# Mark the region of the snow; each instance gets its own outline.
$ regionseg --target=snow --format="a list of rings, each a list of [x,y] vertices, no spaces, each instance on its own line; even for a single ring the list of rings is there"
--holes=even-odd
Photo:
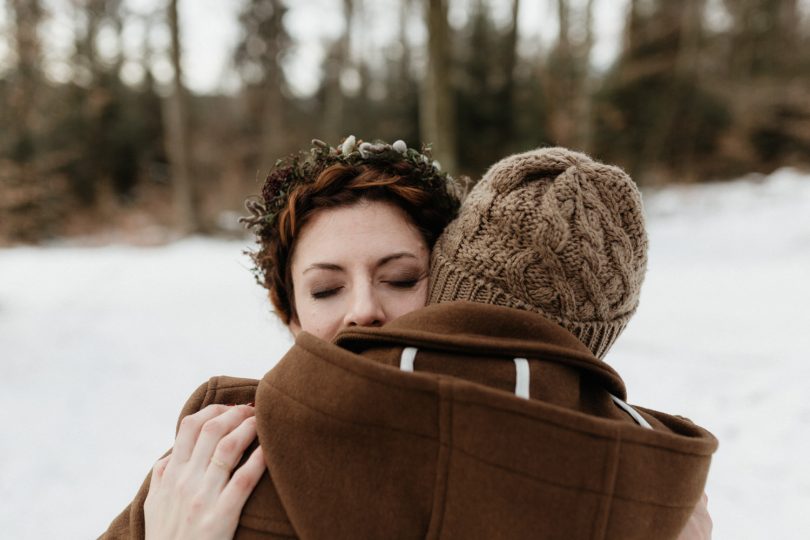
[[[6,431],[0,442],[0,526],[4,538],[85,538],[98,536],[134,494],[155,459],[171,445],[177,413],[190,392],[214,374],[261,377],[292,343],[285,328],[273,318],[267,301],[250,274],[245,242],[192,238],[156,249],[121,246],[90,248],[64,244],[41,248],[25,247],[0,250],[0,422]],[[753,177],[722,184],[669,188],[645,194],[651,245],[649,268],[638,313],[607,359],[625,378],[632,403],[683,415],[708,428],[721,439],[707,485],[715,539],[810,538],[810,427],[810,330],[810,176],[783,169],[767,177]]]

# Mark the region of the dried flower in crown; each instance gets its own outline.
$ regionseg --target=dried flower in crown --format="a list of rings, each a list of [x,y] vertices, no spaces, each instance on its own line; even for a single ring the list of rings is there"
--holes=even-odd
[[[446,172],[442,172],[438,162],[431,159],[429,146],[424,145],[421,151],[408,147],[404,141],[398,140],[391,144],[380,141],[366,142],[349,135],[335,148],[320,140],[314,138],[310,151],[297,153],[277,161],[273,169],[266,178],[261,197],[249,199],[245,204],[250,215],[240,218],[241,223],[258,233],[265,227],[272,227],[279,212],[285,207],[289,195],[297,185],[313,182],[322,171],[335,164],[358,165],[365,163],[395,163],[405,161],[414,166],[426,188],[447,201],[448,211],[453,213],[457,210],[461,196],[460,188]]]

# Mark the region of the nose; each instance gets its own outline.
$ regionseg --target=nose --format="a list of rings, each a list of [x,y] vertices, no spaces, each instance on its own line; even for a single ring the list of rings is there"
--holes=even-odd
[[[386,321],[385,313],[382,304],[376,294],[371,285],[366,284],[353,290],[349,308],[347,311],[344,322],[344,326],[382,326]]]

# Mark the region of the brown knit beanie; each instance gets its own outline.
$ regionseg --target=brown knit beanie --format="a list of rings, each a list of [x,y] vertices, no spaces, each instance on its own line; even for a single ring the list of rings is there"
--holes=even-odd
[[[640,193],[631,178],[619,168],[598,163],[585,155],[560,148],[545,148],[507,157],[490,168],[464,201],[458,217],[446,229],[432,251],[429,303],[438,303],[461,300],[511,307],[539,313],[555,321],[578,337],[598,358],[602,359],[636,310],[647,261],[647,241]]]

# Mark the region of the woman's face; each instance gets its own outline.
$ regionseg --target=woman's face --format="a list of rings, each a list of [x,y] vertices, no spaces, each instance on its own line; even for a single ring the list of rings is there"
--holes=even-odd
[[[361,201],[353,205],[317,211],[302,229],[296,241],[291,267],[296,313],[289,327],[296,335],[301,329],[325,340],[331,340],[341,329],[352,326],[379,326],[425,305],[428,289],[429,251],[423,237],[402,209],[390,203],[375,201]]]

